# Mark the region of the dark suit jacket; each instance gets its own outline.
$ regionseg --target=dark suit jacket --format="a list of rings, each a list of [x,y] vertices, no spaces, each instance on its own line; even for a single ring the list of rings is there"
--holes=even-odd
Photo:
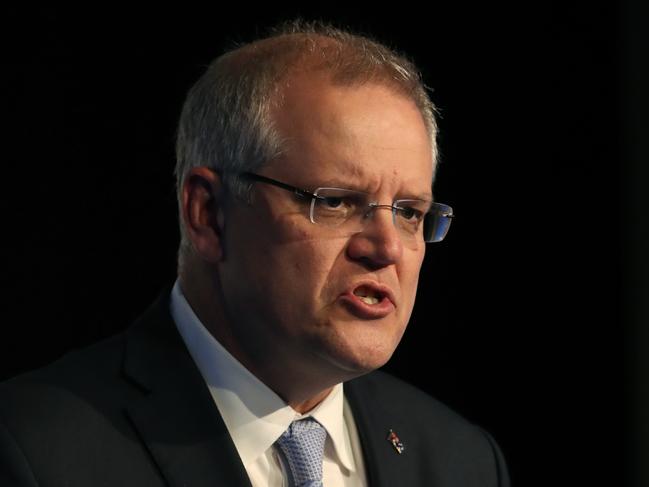
[[[0,385],[0,487],[32,487],[168,486],[181,487],[250,486],[248,478],[231,439],[206,386],[175,327],[168,310],[168,295],[163,295],[127,332],[87,349],[68,355],[49,367],[18,377]],[[345,393],[357,423],[370,486],[426,486],[447,487],[508,486],[509,482],[501,453],[490,436],[418,390],[384,373],[375,372],[345,384]],[[399,455],[387,438],[389,429],[394,430],[405,445],[405,451]]]

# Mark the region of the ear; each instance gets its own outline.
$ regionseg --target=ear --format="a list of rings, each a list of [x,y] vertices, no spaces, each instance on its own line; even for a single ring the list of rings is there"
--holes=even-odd
[[[222,205],[223,187],[220,176],[212,170],[206,167],[197,167],[191,169],[185,177],[182,189],[181,208],[181,213],[185,228],[185,232],[198,256],[205,261],[215,263],[223,259],[223,209]]]

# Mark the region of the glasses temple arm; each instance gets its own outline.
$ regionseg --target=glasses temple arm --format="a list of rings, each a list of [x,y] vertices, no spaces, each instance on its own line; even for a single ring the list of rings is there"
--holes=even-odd
[[[247,179],[272,185],[291,192],[301,197],[309,198],[313,198],[321,200],[325,198],[321,197],[310,192],[282,182],[260,175],[254,173],[246,172],[239,174],[243,177]]]

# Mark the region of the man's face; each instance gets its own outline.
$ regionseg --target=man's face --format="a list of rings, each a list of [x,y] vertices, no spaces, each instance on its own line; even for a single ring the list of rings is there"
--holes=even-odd
[[[383,209],[375,210],[361,233],[343,236],[309,220],[309,203],[276,186],[254,183],[252,203],[234,202],[225,211],[224,258],[219,267],[226,308],[239,357],[250,366],[285,368],[288,372],[294,367],[349,378],[380,367],[391,357],[405,329],[413,308],[420,269],[425,252],[425,242],[405,243],[393,223],[391,211]],[[365,191],[381,204],[391,204],[394,200],[427,196],[430,200],[433,171],[431,143],[420,113],[413,102],[379,85],[336,87],[317,77],[301,77],[286,89],[283,104],[274,114],[279,132],[285,142],[285,152],[258,172],[263,175],[311,191],[319,187],[336,187]],[[367,305],[356,294],[374,294],[380,303]]]

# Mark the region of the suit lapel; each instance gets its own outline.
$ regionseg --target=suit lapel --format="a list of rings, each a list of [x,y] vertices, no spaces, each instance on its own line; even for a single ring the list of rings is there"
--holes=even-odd
[[[168,483],[174,487],[250,486],[250,482],[233,443],[213,400],[201,376],[178,333],[168,310],[168,292],[162,296],[128,332],[127,337],[124,370],[125,376],[142,390],[142,396],[128,405],[127,414]]]
[[[371,387],[367,387],[361,378],[345,383],[345,394],[354,416],[362,447],[368,484],[374,487],[388,487],[396,485],[417,485],[416,478],[411,477],[417,473],[413,470],[413,454],[406,450],[400,455],[388,439],[390,429],[398,434],[404,427],[381,403],[377,403],[377,398],[381,396],[380,391],[373,391]]]

